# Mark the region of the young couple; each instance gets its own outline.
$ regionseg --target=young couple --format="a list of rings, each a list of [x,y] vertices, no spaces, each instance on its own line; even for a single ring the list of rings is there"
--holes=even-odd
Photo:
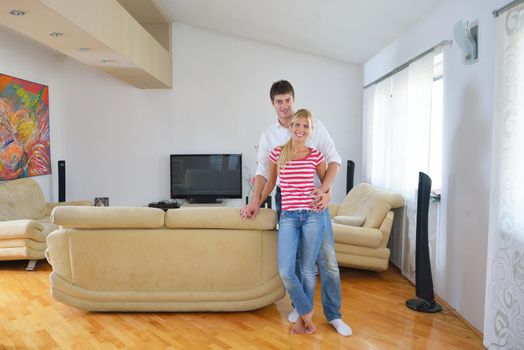
[[[275,197],[276,208],[279,219],[278,255],[279,263],[279,272],[294,307],[287,319],[294,324],[291,329],[292,334],[313,334],[316,329],[312,319],[313,309],[313,299],[316,279],[314,262],[318,262],[321,281],[321,294],[324,313],[328,321],[341,335],[348,336],[352,334],[351,328],[342,321],[340,310],[341,302],[340,279],[334,248],[334,238],[329,213],[326,208],[331,196],[330,190],[341,162],[333,141],[324,126],[317,120],[313,121],[311,113],[304,109],[294,112],[295,94],[292,86],[288,81],[283,80],[273,83],[270,92],[271,102],[277,114],[278,120],[262,134],[259,144],[253,200],[241,210],[241,217],[246,218],[253,218],[257,215],[260,205],[271,192],[276,184],[278,176],[279,182]],[[321,181],[320,187],[315,188],[314,179],[315,173]]]

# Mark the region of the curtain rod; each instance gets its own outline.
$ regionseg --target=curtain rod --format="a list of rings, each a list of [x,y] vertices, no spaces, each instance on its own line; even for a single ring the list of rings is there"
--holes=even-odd
[[[444,47],[448,45],[451,45],[452,41],[450,40],[444,40],[427,50],[418,55],[401,65],[372,82],[368,84],[363,87],[365,89],[386,79],[391,76],[407,67],[413,62],[424,56],[429,53],[439,48]],[[524,1],[524,0],[518,0],[520,1]]]
[[[515,0],[496,10],[492,11],[493,16],[496,17],[497,17],[504,12],[508,11],[509,10],[520,3],[524,1],[524,0]]]

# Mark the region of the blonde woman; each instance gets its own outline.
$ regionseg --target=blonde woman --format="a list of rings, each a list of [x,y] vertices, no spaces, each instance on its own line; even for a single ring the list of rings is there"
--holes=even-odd
[[[326,173],[326,165],[323,154],[319,151],[306,145],[306,140],[312,132],[312,115],[307,109],[300,109],[294,115],[289,127],[291,138],[287,143],[272,150],[269,156],[270,161],[269,178],[261,194],[260,203],[264,201],[274,188],[278,175],[282,197],[282,210],[279,222],[278,251],[279,272],[286,289],[300,317],[290,330],[294,334],[312,334],[317,329],[312,320],[313,308],[313,297],[316,283],[315,264],[324,237],[325,227],[324,212],[313,210],[311,193],[315,190],[314,178],[316,173],[322,182]],[[299,247],[301,252],[301,281],[296,274],[296,258]]]

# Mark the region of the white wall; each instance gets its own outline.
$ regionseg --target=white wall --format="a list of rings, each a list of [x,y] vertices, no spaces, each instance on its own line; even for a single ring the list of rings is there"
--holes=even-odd
[[[316,117],[322,120],[331,134],[344,161],[351,159],[361,164],[361,103],[362,69],[354,65],[180,24],[173,24],[174,88],[170,90],[140,90],[66,57],[53,54],[30,42],[0,29],[0,72],[44,84],[49,85],[50,99],[51,154],[55,175],[57,159],[66,159],[67,179],[67,200],[91,199],[97,196],[110,196],[110,205],[141,205],[169,197],[169,154],[190,152],[201,153],[244,153],[244,165],[249,166],[254,175],[256,157],[255,146],[263,129],[277,119],[269,100],[269,88],[273,81],[286,78],[293,83],[297,96],[297,106],[310,108]],[[42,184],[46,197],[51,200],[57,200],[56,175],[34,178]],[[335,186],[334,201],[341,201],[345,193],[345,165],[339,174]],[[228,205],[241,205],[242,200],[233,200]]]
[[[469,67],[462,63],[460,49],[455,43],[445,51],[444,85],[444,114],[443,187],[440,229],[438,240],[437,271],[433,272],[435,291],[480,331],[483,327],[489,204],[491,149],[491,132],[494,84],[494,47],[495,21],[491,12],[505,4],[507,0],[450,0],[443,3],[425,18],[367,62],[364,67],[364,80],[367,84],[413,57],[443,40],[452,40],[452,25],[460,20],[479,20],[479,61]]]
[[[0,28],[0,73],[10,75],[19,78],[28,80],[42,84],[49,85],[56,73],[56,59],[53,55],[36,48],[20,37],[11,34],[5,31]],[[45,196],[50,199],[50,176],[39,176],[33,178],[43,186]],[[52,102],[54,91],[50,88],[50,99]],[[52,130],[54,120],[50,119],[50,126]],[[50,113],[53,113],[54,106],[50,105]],[[53,151],[51,152],[52,162],[55,159]],[[56,172],[56,163],[53,167],[53,171]],[[35,59],[35,51],[37,54],[37,59]]]

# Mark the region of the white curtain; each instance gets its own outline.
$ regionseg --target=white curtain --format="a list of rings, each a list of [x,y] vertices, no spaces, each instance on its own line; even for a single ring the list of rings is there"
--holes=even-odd
[[[419,170],[428,174],[429,162],[430,129],[433,76],[433,62],[435,51],[411,63],[408,67],[364,91],[364,167],[364,180],[380,187],[401,193],[405,200],[404,214],[403,245],[401,268],[403,275],[414,283],[415,279],[416,204]],[[431,225],[435,225],[436,220],[433,218]]]
[[[484,345],[491,349],[524,349],[524,4],[520,4],[497,18],[496,77],[495,100],[493,128],[493,149],[490,217],[488,246],[484,333]]]

